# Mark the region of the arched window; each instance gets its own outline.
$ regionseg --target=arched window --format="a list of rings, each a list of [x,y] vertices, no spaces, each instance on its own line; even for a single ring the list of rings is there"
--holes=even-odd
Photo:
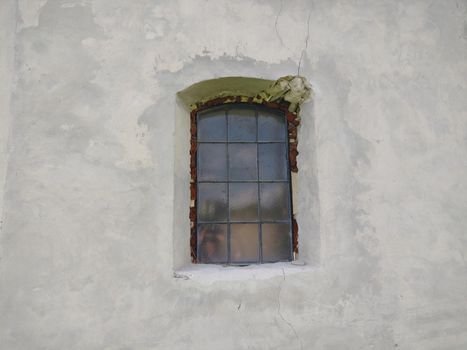
[[[191,243],[194,260],[201,263],[240,264],[262,263],[292,260],[294,246],[291,188],[291,166],[287,112],[286,108],[268,108],[261,104],[245,103],[208,103],[192,112],[191,146],[192,182],[191,187],[193,206],[190,214],[192,225]]]

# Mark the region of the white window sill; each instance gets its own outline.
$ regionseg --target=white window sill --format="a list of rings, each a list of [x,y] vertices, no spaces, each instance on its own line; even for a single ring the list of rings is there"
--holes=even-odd
[[[280,276],[285,277],[289,275],[312,270],[312,267],[296,260],[292,262],[282,262],[276,263],[241,266],[228,266],[209,264],[194,264],[183,268],[174,272],[174,278],[185,280],[192,280],[207,284],[211,284],[215,282],[224,281],[262,280]]]

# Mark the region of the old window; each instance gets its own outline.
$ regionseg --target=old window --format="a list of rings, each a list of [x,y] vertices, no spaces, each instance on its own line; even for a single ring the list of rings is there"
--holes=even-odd
[[[192,186],[196,191],[192,229],[195,236],[196,261],[203,263],[238,264],[262,263],[292,260],[293,252],[291,184],[287,119],[284,110],[267,108],[261,105],[247,104],[224,104],[198,111],[194,114],[195,132],[191,134],[197,149],[194,155],[196,162]]]

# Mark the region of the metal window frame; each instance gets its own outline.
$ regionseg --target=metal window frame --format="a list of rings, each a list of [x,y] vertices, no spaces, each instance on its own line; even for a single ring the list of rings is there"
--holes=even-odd
[[[262,243],[262,225],[270,223],[289,223],[290,245],[289,261],[293,260],[298,250],[298,226],[294,217],[292,193],[292,172],[297,172],[296,159],[297,153],[297,142],[296,138],[299,119],[297,114],[289,112],[287,103],[255,103],[251,101],[243,101],[238,96],[234,99],[227,97],[206,102],[193,109],[191,113],[191,147],[190,151],[191,159],[191,181],[190,185],[191,199],[190,209],[191,231],[190,243],[191,247],[192,263],[199,263],[198,256],[200,242],[198,242],[198,225],[205,224],[227,224],[227,261],[214,264],[243,265],[269,263],[277,261],[267,261],[263,260]],[[198,192],[198,183],[226,183],[227,191],[227,221],[198,221],[197,216]],[[197,148],[200,143],[211,144],[226,144],[227,177],[226,181],[197,181],[198,160],[197,153]],[[258,221],[231,221],[229,204],[230,196],[230,183],[258,183]],[[259,257],[258,261],[231,262],[231,224],[248,224],[258,224],[258,231]],[[289,220],[261,220],[261,198],[260,189],[261,183],[288,183],[289,194],[287,204]],[[229,144],[256,144],[257,180],[230,180],[229,171]],[[286,149],[286,166],[287,180],[259,180],[259,144],[284,144]],[[203,111],[223,110],[226,118],[226,141],[222,142],[212,141],[198,142],[197,137],[198,115]],[[256,125],[256,141],[228,141],[228,134],[229,116],[228,111],[234,109],[243,109],[254,110]],[[258,123],[258,111],[265,111],[281,115],[285,120],[285,141],[258,141],[259,132]]]

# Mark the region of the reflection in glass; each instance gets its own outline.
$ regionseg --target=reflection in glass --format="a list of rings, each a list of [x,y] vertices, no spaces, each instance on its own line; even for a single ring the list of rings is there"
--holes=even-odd
[[[287,158],[287,121],[284,113],[230,104],[219,109],[201,112],[197,116],[197,178],[196,217],[198,260],[203,263],[224,263],[243,264],[263,262],[286,261],[291,259],[290,204],[290,176]]]
[[[259,131],[258,138],[259,141],[285,141],[286,129],[285,116],[261,111],[258,114],[258,127]]]
[[[227,180],[227,165],[226,144],[198,144],[198,181],[223,181]]]
[[[257,151],[257,144],[228,144],[229,154],[229,170],[230,180],[257,180],[257,163],[256,159]]]
[[[240,109],[236,110],[228,110],[228,124],[229,122],[228,131],[228,137],[230,142],[235,141],[256,141],[256,124],[255,111],[250,109]]]
[[[230,226],[231,240],[230,244],[231,248],[231,262],[234,263],[259,262],[259,237],[258,224],[231,224]]]
[[[229,190],[230,220],[235,221],[256,221],[258,218],[258,187],[257,183],[230,183]]]
[[[226,141],[226,134],[227,130],[226,121],[225,111],[219,110],[218,111],[201,113],[198,116],[198,120],[197,129],[198,133],[197,137],[200,142]]]
[[[227,224],[200,224],[198,227],[198,258],[201,263],[223,263],[227,262]]]
[[[258,144],[259,162],[259,172],[260,180],[287,180],[287,163],[286,152],[284,143],[274,143],[270,144]]]
[[[227,221],[227,183],[198,183],[198,221]]]
[[[261,219],[274,221],[281,220],[289,220],[288,208],[289,188],[288,183],[260,183],[260,191]]]
[[[291,241],[290,228],[289,224],[262,224],[262,253],[263,261],[265,262],[282,261],[291,259]]]

